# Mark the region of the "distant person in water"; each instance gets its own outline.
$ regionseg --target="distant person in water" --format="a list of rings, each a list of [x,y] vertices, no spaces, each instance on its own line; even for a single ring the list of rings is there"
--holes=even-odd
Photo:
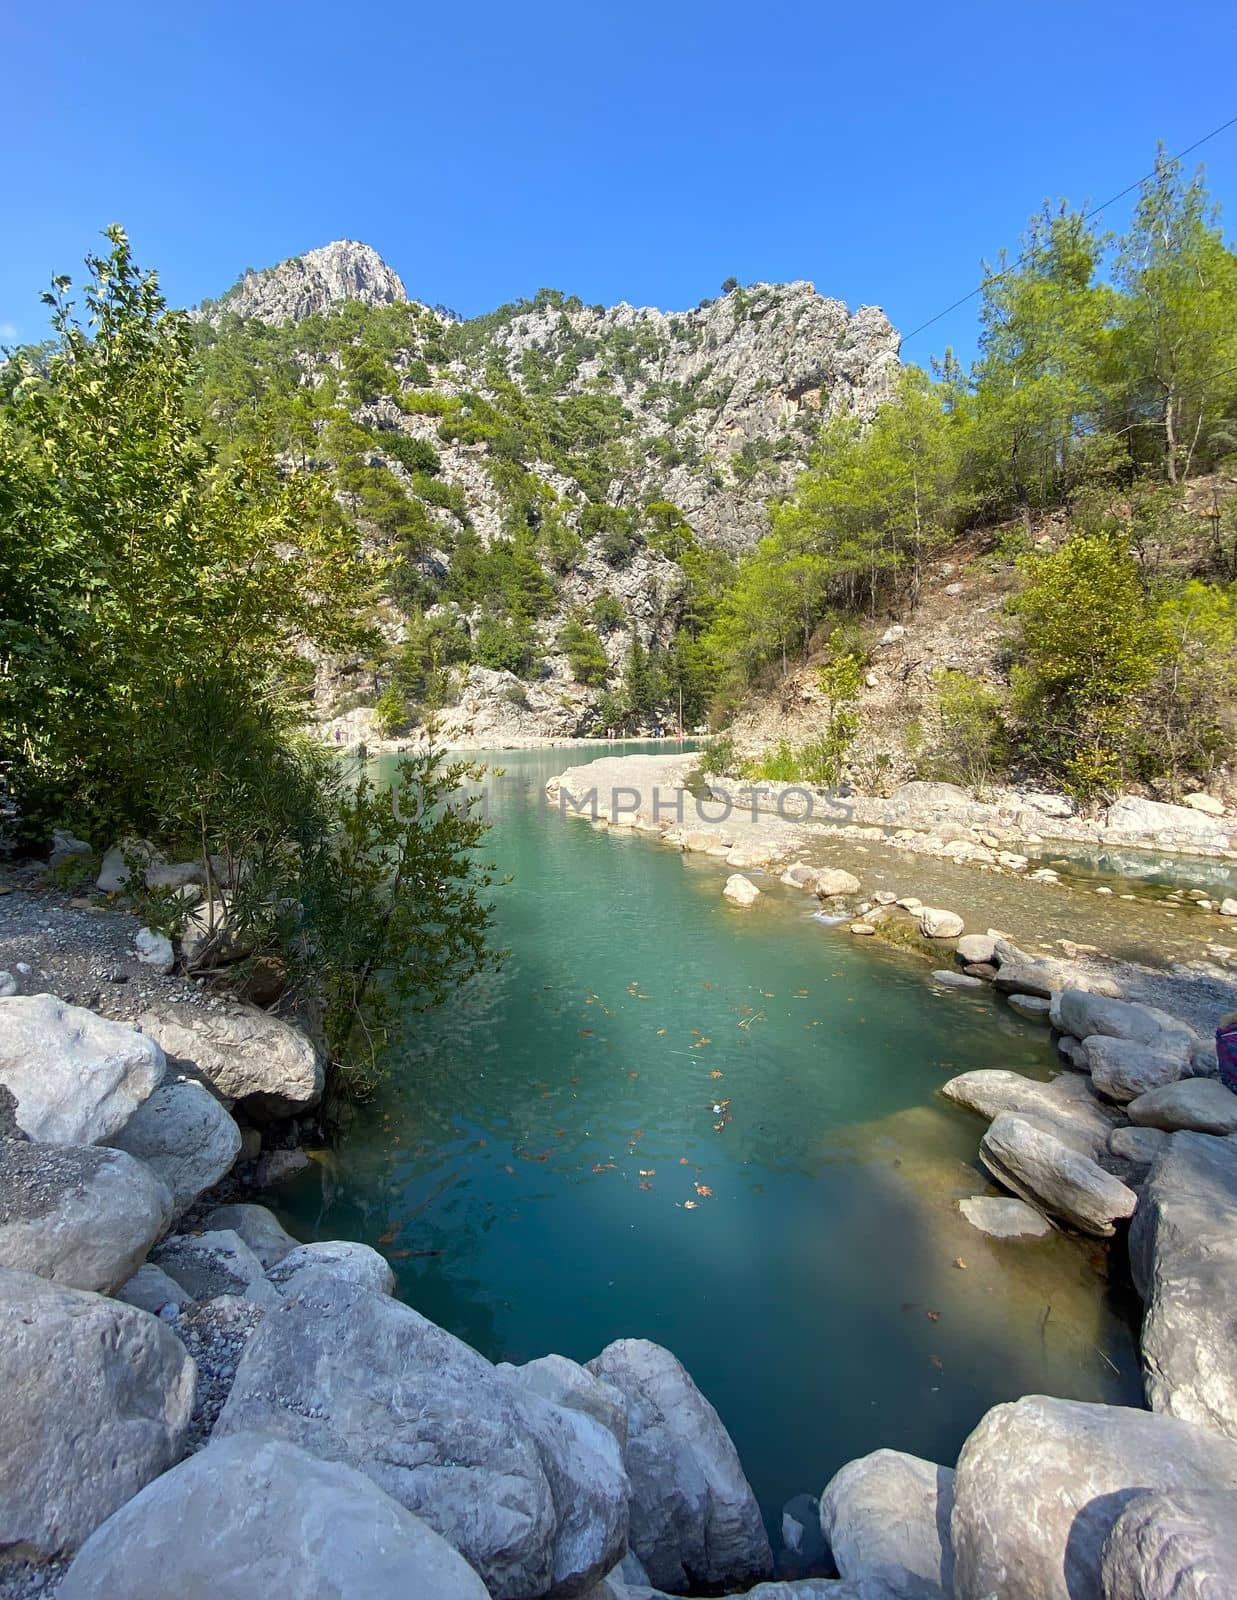
[[[335,741],[337,745],[342,744],[342,730],[338,727],[335,728],[334,735]]]
[[[1231,1091],[1237,1094],[1237,1012],[1230,1012],[1221,1018],[1216,1031],[1216,1044],[1220,1078]]]

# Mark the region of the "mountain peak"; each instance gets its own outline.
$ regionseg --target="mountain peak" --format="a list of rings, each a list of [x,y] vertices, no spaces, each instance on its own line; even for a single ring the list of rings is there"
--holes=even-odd
[[[321,313],[346,300],[359,300],[373,307],[409,299],[401,280],[372,246],[353,240],[338,240],[260,271],[248,270],[236,286],[218,301],[202,308],[212,322],[226,311],[272,324],[297,321]]]

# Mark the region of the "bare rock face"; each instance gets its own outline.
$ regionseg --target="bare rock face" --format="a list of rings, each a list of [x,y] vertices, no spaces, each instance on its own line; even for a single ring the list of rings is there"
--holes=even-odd
[[[59,1591],[65,1600],[162,1600],[210,1595],[215,1600],[304,1600],[331,1595],[363,1596],[367,1600],[487,1600],[487,1589],[465,1560],[423,1522],[387,1496],[364,1475],[337,1462],[322,1461],[281,1440],[243,1434],[217,1441],[152,1484],[103,1524],[80,1551]]]
[[[1013,1113],[1002,1113],[991,1124],[980,1144],[980,1158],[997,1181],[1036,1208],[1082,1231],[1102,1237],[1112,1237],[1117,1222],[1133,1214],[1137,1203],[1137,1194],[1091,1159],[1030,1120]]]
[[[223,1096],[245,1101],[250,1107],[277,1115],[292,1114],[315,1104],[321,1096],[326,1076],[322,1054],[305,1034],[254,1006],[238,1006],[225,1010],[209,1010],[170,1001],[145,1012],[139,1020],[143,1030],[171,1056],[190,1063]]]
[[[65,1003],[50,994],[0,999],[0,1081],[17,1100],[16,1125],[30,1138],[51,1143],[88,1144],[105,1141],[118,1132],[163,1079],[166,1061],[157,1044],[128,1026]]]
[[[1237,1488],[1237,1443],[1189,1423],[1132,1409],[1032,1396],[990,1410],[965,1442],[957,1464],[951,1528],[955,1562],[955,1600],[984,1600],[994,1595],[1027,1600],[1081,1600],[1100,1595],[1102,1554],[1109,1532],[1127,1506],[1149,1490],[1232,1490]]]
[[[117,1301],[62,1287],[25,1272],[0,1272],[0,1549],[23,1548],[45,1559],[73,1551],[116,1510],[178,1459],[189,1423],[195,1388],[195,1366],[178,1339],[155,1317]]]
[[[0,1266],[33,1273],[75,1289],[110,1292],[126,1281],[173,1218],[172,1198],[166,1186],[145,1164],[124,1152],[91,1146],[60,1146],[8,1140],[0,1142]]]
[[[954,1493],[954,1471],[897,1451],[883,1449],[847,1464],[834,1476],[820,1498],[821,1528],[839,1572],[844,1579],[877,1579],[886,1582],[894,1592],[914,1600],[942,1600],[953,1593],[950,1524]]]
[[[579,1595],[613,1569],[626,1550],[628,1484],[615,1435],[584,1412],[547,1401],[504,1375],[467,1346],[392,1298],[318,1272],[305,1272],[301,1288],[289,1284],[289,1298],[269,1310],[242,1358],[233,1388],[215,1430],[217,1439],[250,1430],[278,1437],[329,1461],[357,1468],[408,1510],[423,1518],[470,1562],[496,1600]]]
[[[1142,1496],[1132,1501],[1111,1529],[1103,1553],[1104,1600],[1227,1600],[1237,1593],[1237,1493],[1169,1491]]]
[[[1237,1330],[1232,1311],[1233,1284],[1237,1274],[1237,1139],[1179,1132],[1167,1138],[1144,1186],[1129,1238],[1130,1260],[1135,1283],[1145,1302],[1141,1341],[1147,1401],[1154,1410],[1204,1425],[1237,1440]]]
[[[236,1122],[213,1095],[201,1084],[187,1078],[164,1083],[134,1114],[111,1143],[148,1166],[170,1189],[176,1216],[183,1214],[196,1199],[228,1173],[241,1151],[241,1134]]]
[[[237,286],[217,302],[203,308],[203,314],[216,323],[225,312],[271,324],[294,322],[328,310],[349,299],[375,306],[408,300],[402,281],[373,248],[357,241],[339,240],[261,271],[247,271]]]
[[[755,1497],[743,1473],[738,1454],[718,1414],[671,1352],[646,1340],[623,1339],[613,1343],[586,1365],[588,1371],[620,1392],[627,1403],[627,1443],[623,1458],[631,1482],[630,1545],[646,1568],[652,1585],[676,1592],[743,1587],[772,1574],[772,1555]]]

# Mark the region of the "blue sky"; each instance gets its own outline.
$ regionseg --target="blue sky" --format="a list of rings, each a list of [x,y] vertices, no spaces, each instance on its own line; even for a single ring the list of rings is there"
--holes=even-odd
[[[689,307],[733,273],[743,281],[810,278],[823,293],[881,306],[907,332],[974,284],[981,259],[1014,244],[1027,216],[1046,195],[1099,202],[1147,169],[1160,136],[1176,151],[1237,112],[1237,36],[1230,2],[1183,0],[1170,8],[1144,0],[968,0],[939,6],[677,0],[463,5],[278,3],[97,6],[68,0],[58,7],[10,4],[0,22],[6,60],[6,158],[0,186],[0,340],[42,335],[38,294],[54,270],[76,273],[103,224],[119,219],[177,304],[222,291],[246,265],[262,266],[338,237],[360,237],[382,251],[415,296],[473,315],[546,284],[598,301]],[[1232,234],[1237,225],[1237,126],[1199,152]],[[975,309],[966,307],[905,350],[920,361],[949,341],[970,353]],[[1128,201],[1104,220],[1125,223]]]

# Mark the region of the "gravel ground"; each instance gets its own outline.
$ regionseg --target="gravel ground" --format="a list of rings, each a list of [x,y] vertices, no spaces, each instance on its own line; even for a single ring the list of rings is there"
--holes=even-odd
[[[55,888],[40,887],[37,878],[29,870],[0,872],[0,969],[14,975],[20,993],[52,992],[67,1002],[80,1005],[117,1020],[132,1021],[154,1001],[179,1001],[204,1005],[218,1004],[200,982],[181,976],[164,977],[138,961],[133,942],[141,923],[127,912],[110,909],[103,897],[76,896]]]
[[[197,1363],[198,1373],[194,1408],[187,1440],[187,1455],[206,1446],[233,1384],[241,1357],[264,1316],[263,1307],[233,1296],[221,1296],[191,1311],[180,1315],[171,1324]]]

